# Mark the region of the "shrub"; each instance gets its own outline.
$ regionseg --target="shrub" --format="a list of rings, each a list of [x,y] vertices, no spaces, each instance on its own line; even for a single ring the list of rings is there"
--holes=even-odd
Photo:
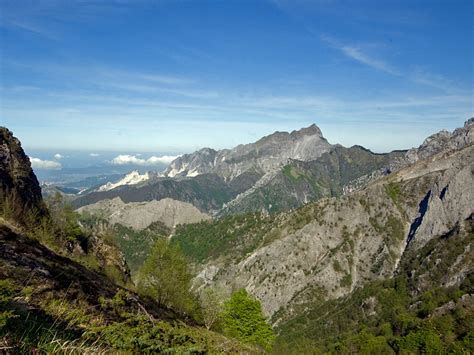
[[[272,346],[275,337],[271,326],[267,323],[262,311],[260,302],[249,295],[245,289],[241,289],[232,295],[230,299],[224,303],[224,309],[223,320],[225,333],[242,341],[247,343],[251,343],[259,345],[268,350]]]
[[[137,281],[137,288],[139,292],[153,299],[161,305],[174,308],[178,311],[189,314],[193,313],[196,308],[195,300],[190,292],[191,280],[191,275],[188,269],[188,263],[181,251],[178,245],[171,245],[165,240],[158,240],[155,244],[148,258],[138,272]]]

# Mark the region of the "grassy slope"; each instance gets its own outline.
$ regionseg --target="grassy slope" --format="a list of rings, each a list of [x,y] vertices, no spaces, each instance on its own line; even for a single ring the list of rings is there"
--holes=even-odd
[[[14,352],[29,352],[33,349],[46,352],[64,351],[89,352],[113,352],[117,350],[134,351],[153,351],[240,352],[249,350],[245,346],[196,326],[185,317],[158,305],[114,284],[103,275],[92,271],[81,265],[48,249],[36,241],[22,235],[3,223],[0,227],[0,329],[0,344]]]

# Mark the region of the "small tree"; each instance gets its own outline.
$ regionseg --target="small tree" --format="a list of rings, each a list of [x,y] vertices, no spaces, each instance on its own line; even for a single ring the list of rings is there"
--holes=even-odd
[[[163,239],[156,242],[150,254],[138,272],[137,281],[137,287],[139,292],[152,298],[160,304],[188,314],[194,310],[195,306],[195,302],[189,290],[191,285],[191,276],[188,269],[187,262],[178,245],[171,245]]]
[[[257,344],[266,349],[270,349],[275,338],[272,328],[266,321],[262,311],[260,302],[249,295],[244,288],[232,295],[230,299],[224,303],[224,310],[223,319],[225,332],[229,335],[245,342]]]
[[[208,330],[210,329],[218,323],[221,317],[223,311],[224,297],[224,292],[221,288],[215,287],[208,287],[201,292],[199,297],[200,301],[201,311],[203,319],[205,325]]]

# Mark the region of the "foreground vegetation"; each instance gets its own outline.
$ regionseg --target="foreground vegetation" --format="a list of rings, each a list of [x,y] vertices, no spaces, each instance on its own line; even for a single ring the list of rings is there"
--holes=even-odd
[[[261,311],[260,303],[242,291],[236,293],[252,307],[252,313],[242,315],[242,309],[235,309],[240,303],[231,300],[238,296],[233,296],[225,304],[223,295],[206,303],[202,302],[203,298],[191,291],[191,276],[187,260],[177,245],[172,245],[160,235],[161,229],[157,226],[147,232],[154,242],[143,265],[137,270],[137,285],[125,281],[128,277],[120,273],[120,269],[111,274],[102,266],[116,262],[109,260],[111,248],[115,248],[113,230],[106,228],[99,234],[66,205],[58,199],[49,202],[51,214],[43,223],[49,225],[43,234],[20,235],[21,230],[5,221],[0,231],[2,242],[0,265],[0,347],[11,352],[25,353],[33,351],[43,353],[69,352],[78,353],[106,353],[119,351],[132,352],[213,353],[255,353],[271,347],[273,334]],[[211,327],[205,326],[204,315],[215,308],[219,310]],[[15,250],[21,250],[22,255],[20,260]],[[249,332],[259,335],[249,336]],[[104,253],[102,247],[109,252]]]

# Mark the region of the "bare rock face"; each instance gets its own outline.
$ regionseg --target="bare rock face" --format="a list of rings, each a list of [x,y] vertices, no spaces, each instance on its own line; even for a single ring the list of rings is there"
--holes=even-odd
[[[474,149],[470,148],[465,149],[460,153],[448,157],[436,159],[430,159],[429,164],[432,170],[444,172],[434,184],[433,184],[419,205],[417,218],[412,225],[408,237],[408,241],[418,248],[427,243],[432,237],[446,234],[462,221],[468,219],[473,212],[474,190]]]
[[[4,215],[10,214],[19,224],[26,223],[27,216],[30,212],[41,216],[49,214],[42,200],[41,189],[37,179],[31,167],[30,160],[25,154],[18,139],[14,137],[11,131],[4,127],[0,127],[0,204],[3,210]]]
[[[315,160],[332,147],[323,136],[320,129],[314,124],[301,130],[290,132],[276,132],[259,140],[254,143],[238,146],[232,149],[226,149],[218,151],[208,148],[202,149],[192,154],[183,155],[172,162],[164,174],[169,177],[180,176],[194,176],[207,173],[214,173],[227,180],[232,180],[243,173],[252,170],[264,174],[282,168],[291,159],[306,161]]]
[[[464,127],[459,128],[451,132],[443,130],[426,138],[420,147],[411,149],[407,152],[406,157],[408,163],[413,163],[421,159],[425,159],[443,151],[459,150],[474,143],[474,117],[465,122]]]
[[[179,201],[168,198],[144,202],[135,202],[125,203],[118,197],[108,200],[103,200],[96,203],[79,208],[77,212],[89,212],[98,214],[107,219],[110,224],[113,225],[118,223],[132,228],[138,230],[144,229],[153,223],[158,221],[164,223],[167,227],[174,228],[177,224],[197,223],[203,220],[207,220],[211,218],[209,215],[201,212],[195,207],[189,203]]]

